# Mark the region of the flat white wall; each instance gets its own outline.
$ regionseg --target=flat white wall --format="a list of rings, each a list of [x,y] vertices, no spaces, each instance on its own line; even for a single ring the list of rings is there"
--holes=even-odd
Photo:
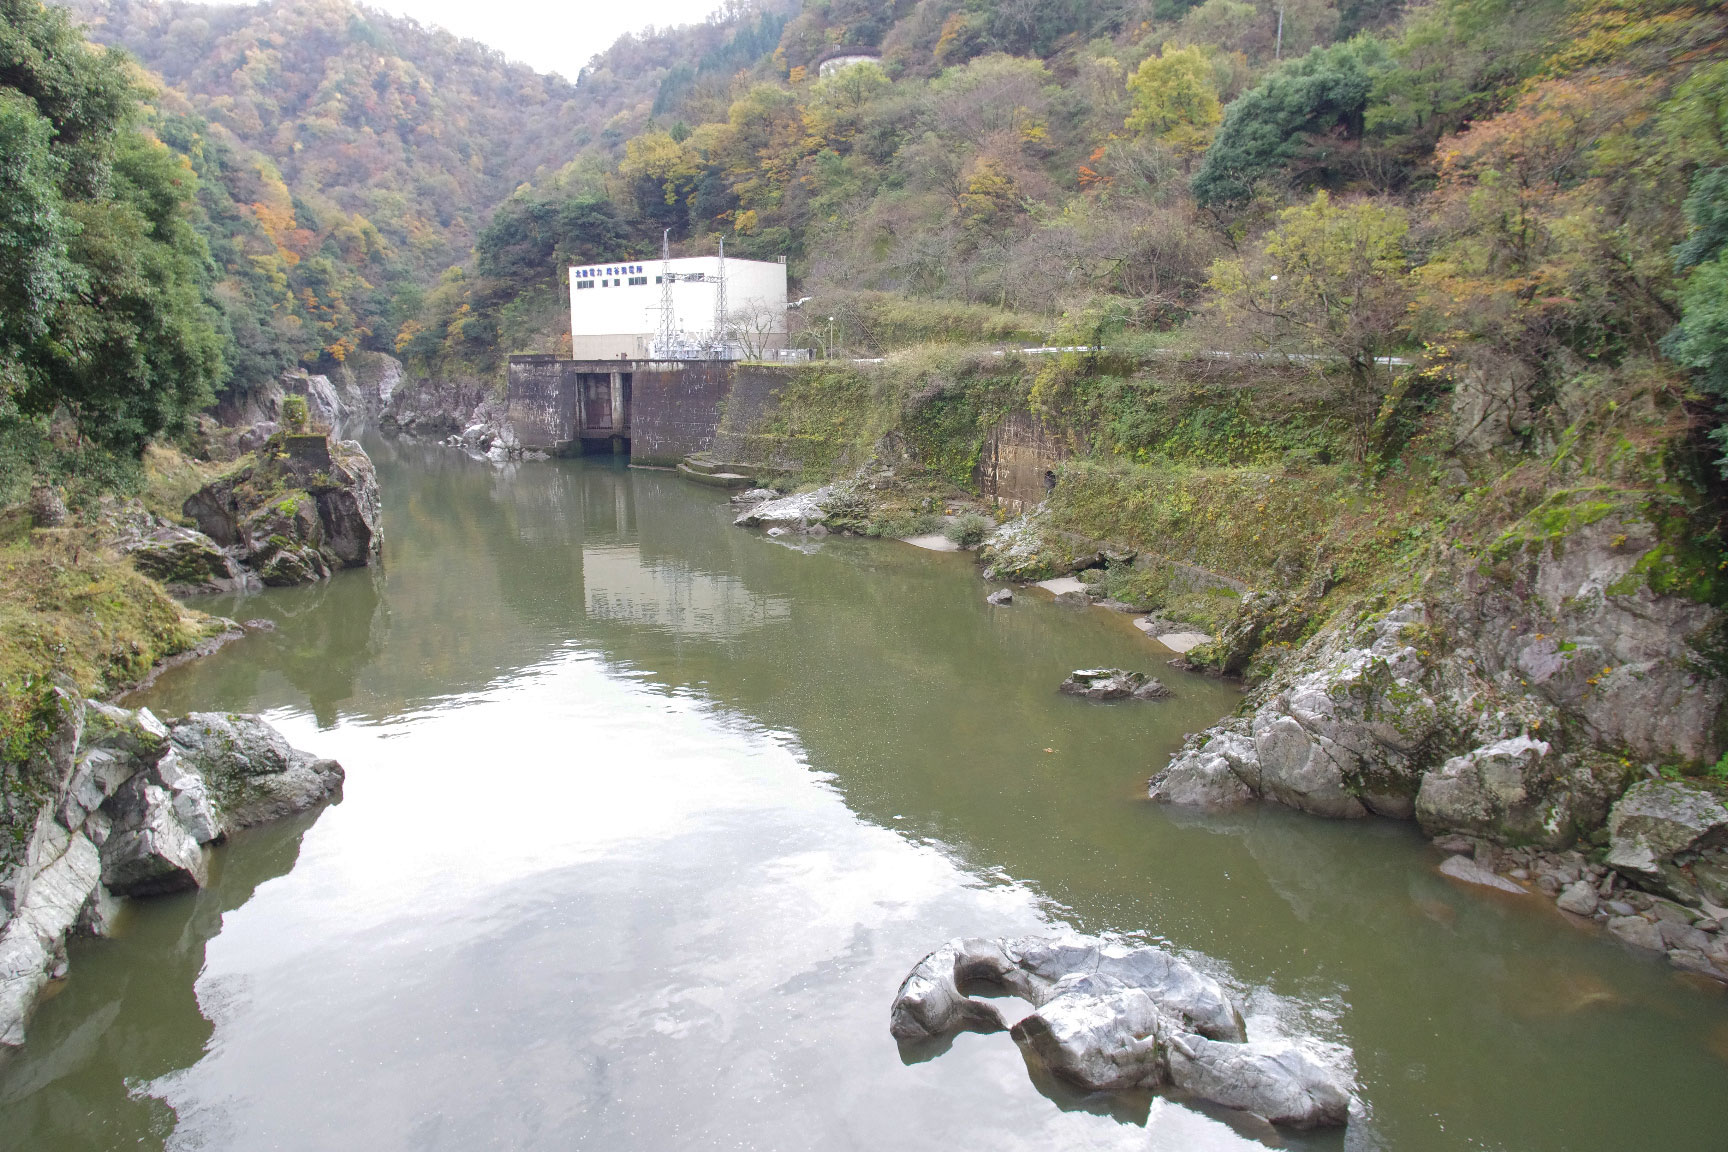
[[[648,356],[648,342],[658,334],[660,323],[662,261],[653,260],[570,267],[572,358],[580,359]],[[754,331],[766,331],[766,338],[749,338],[774,349],[784,345],[786,332],[786,267],[782,263],[728,259],[726,263],[728,310],[733,321]],[[717,256],[670,260],[670,270],[681,278],[672,285],[676,329],[692,335],[711,332],[715,322],[715,297],[720,263]],[[684,281],[681,276],[702,272],[705,281]]]

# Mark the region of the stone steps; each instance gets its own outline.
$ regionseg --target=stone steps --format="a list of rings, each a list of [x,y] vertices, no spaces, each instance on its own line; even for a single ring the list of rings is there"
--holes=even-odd
[[[755,483],[752,476],[736,472],[721,470],[711,471],[692,466],[688,459],[677,464],[677,471],[682,475],[696,482],[710,486],[729,489],[741,489],[750,487]]]

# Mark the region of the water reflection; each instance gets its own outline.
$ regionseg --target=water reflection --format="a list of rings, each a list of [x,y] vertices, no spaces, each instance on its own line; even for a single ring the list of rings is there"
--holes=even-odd
[[[784,597],[753,595],[740,580],[724,576],[713,576],[681,566],[646,564],[637,547],[584,548],[583,571],[587,617],[592,621],[665,629],[682,636],[734,637],[745,631],[790,619],[790,604]]]
[[[263,883],[293,869],[305,830],[316,818],[315,812],[239,835],[212,854],[210,885],[201,892],[158,899],[141,915],[123,913],[117,937],[76,947],[77,974],[33,1020],[26,1049],[0,1068],[0,1145],[11,1148],[54,1147],[98,1149],[126,1146],[160,1147],[174,1128],[175,1113],[159,1097],[134,1091],[137,1084],[197,1064],[214,1034],[219,990],[195,988],[210,940],[220,932],[224,915],[246,903]]]

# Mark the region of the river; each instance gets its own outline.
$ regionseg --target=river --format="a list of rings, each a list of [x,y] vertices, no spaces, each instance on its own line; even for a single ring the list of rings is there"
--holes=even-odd
[[[1240,700],[1229,685],[1170,671],[1124,617],[1022,594],[1010,608],[989,608],[971,558],[872,540],[777,541],[732,526],[724,496],[665,474],[578,460],[498,468],[444,449],[373,445],[386,498],[386,564],[316,586],[200,605],[278,626],[172,672],[135,700],[165,714],[212,709],[262,712],[295,743],[347,766],[342,804],[217,847],[206,891],[131,905],[116,938],[74,943],[71,975],[38,1010],[25,1051],[0,1067],[0,1147],[45,1152],[115,1148],[232,1149],[1256,1149],[1251,1127],[1166,1100],[1087,1100],[1033,1081],[1009,1037],[966,1035],[931,1061],[905,1064],[887,1030],[888,1003],[910,965],[949,937],[1075,929],[1143,937],[1214,957],[1266,1015],[1352,1046],[1369,1117],[1348,1134],[1285,1135],[1285,1146],[1328,1149],[1684,1150],[1728,1147],[1728,998],[1567,922],[1547,902],[1463,891],[1433,871],[1437,858],[1412,827],[1383,821],[1332,823],[1273,808],[1207,817],[1147,803],[1143,784],[1176,745]],[[1067,670],[1104,664],[1155,671],[1177,694],[1163,703],[1096,704],[1054,692]]]

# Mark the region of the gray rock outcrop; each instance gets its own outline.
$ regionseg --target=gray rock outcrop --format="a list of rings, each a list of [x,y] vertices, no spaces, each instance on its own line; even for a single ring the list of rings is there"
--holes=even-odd
[[[1345,612],[1277,664],[1238,714],[1191,738],[1149,784],[1149,795],[1165,802],[1224,808],[1263,798],[1329,817],[1384,816],[1415,819],[1436,842],[1475,856],[1447,861],[1457,878],[1528,892],[1534,887],[1571,915],[1588,917],[1626,943],[1666,953],[1675,967],[1728,980],[1728,806],[1708,787],[1678,779],[1642,779],[1711,766],[1723,752],[1728,683],[1714,656],[1728,622],[1718,608],[1681,594],[1684,583],[1666,575],[1677,561],[1656,527],[1634,509],[1584,506],[1540,509],[1483,552],[1439,551],[1420,600],[1381,611]],[[1603,861],[1588,863],[1567,848],[1586,837],[1609,841]],[[1662,919],[1663,908],[1687,910],[1688,923]]]
[[[389,434],[439,440],[458,435],[471,425],[492,423],[476,413],[495,393],[489,382],[476,378],[419,378],[405,381],[398,378],[378,420],[379,428]]]
[[[188,769],[204,780],[211,793],[217,835],[300,812],[339,792],[344,774],[338,762],[313,757],[291,747],[275,729],[251,716],[225,713],[191,713],[173,726],[172,746]]]
[[[997,527],[987,535],[979,551],[984,579],[1032,582],[1091,567],[1106,559],[1096,545],[1085,543],[1072,534],[1053,528],[1045,509],[1041,506]]]
[[[30,1011],[46,982],[65,971],[65,938],[79,926],[101,932],[119,896],[145,896],[201,887],[208,877],[203,846],[239,828],[310,808],[340,796],[341,766],[294,749],[263,721],[251,716],[200,713],[166,725],[146,709],[130,710],[83,699],[67,682],[52,689],[42,705],[53,718],[40,748],[24,763],[0,764],[0,995],[0,1047],[22,1045]]]
[[[1722,616],[1714,607],[1654,588],[1645,573],[1661,559],[1658,532],[1636,514],[1588,512],[1561,537],[1536,533],[1527,544],[1510,532],[1487,559],[1457,553],[1445,562],[1430,601],[1404,603],[1377,616],[1340,618],[1285,660],[1240,716],[1193,738],[1152,784],[1161,799],[1190,795],[1236,802],[1230,787],[1203,787],[1225,762],[1254,795],[1323,815],[1416,817],[1430,835],[1465,834],[1500,843],[1559,849],[1602,826],[1638,760],[1712,763],[1722,751],[1720,733],[1728,682],[1707,657]]]
[[[202,532],[158,520],[147,532],[121,541],[119,545],[138,570],[168,586],[169,591],[177,595],[240,591],[257,586],[259,582],[213,540]]]
[[[1354,1090],[1349,1054],[1339,1046],[1308,1039],[1248,1039],[1244,1021],[1228,989],[1190,963],[1158,947],[1123,945],[1082,937],[1005,940],[954,940],[921,960],[902,983],[891,1009],[890,1032],[902,1044],[938,1040],[960,1031],[1008,1031],[1029,1059],[1077,1088],[1103,1092],[1173,1088],[1210,1103],[1250,1112],[1274,1123],[1300,1128],[1346,1124]],[[1035,1010],[1009,1028],[995,1005],[965,994],[976,986],[998,990],[1028,1001]]]
[[[1609,816],[1610,850],[1606,862],[1617,870],[1657,877],[1663,864],[1671,862],[1682,853],[1728,846],[1728,810],[1714,794],[1676,781],[1648,780],[1632,785],[1617,802]]]
[[[763,501],[748,508],[735,518],[734,523],[739,526],[769,528],[779,527],[791,532],[808,532],[827,518],[826,502],[840,494],[836,486],[826,486],[812,491]]]
[[[1395,818],[1417,818],[1431,836],[1459,833],[1556,848],[1571,843],[1581,831],[1599,826],[1627,776],[1624,765],[1587,747],[1561,749],[1544,737],[1564,727],[1554,707],[1478,675],[1468,654],[1441,661],[1419,644],[1429,626],[1424,606],[1412,602],[1369,622],[1324,632],[1258,693],[1252,715],[1225,722],[1193,739],[1150,784],[1157,799],[1216,794],[1227,803],[1240,802],[1231,788],[1196,789],[1196,780],[1218,780],[1218,769],[1227,765],[1253,795],[1330,818],[1354,818],[1372,813]]]
[[[217,418],[225,425],[244,430],[268,426],[267,436],[278,429],[282,399],[289,394],[305,397],[311,424],[336,436],[354,436],[361,428],[378,422],[404,377],[401,362],[384,353],[360,350],[351,353],[327,375],[292,369],[269,381],[254,386],[231,388],[223,394],[216,407]],[[246,445],[242,431],[241,451],[255,450],[256,444]]]
[[[1125,699],[1148,700],[1167,698],[1173,694],[1161,682],[1142,673],[1117,669],[1080,669],[1072,672],[1059,686],[1059,692],[1095,700],[1110,700]]]
[[[1629,788],[1616,803],[1608,818],[1609,850],[1604,862],[1632,884],[1696,908],[1706,903],[1728,909],[1728,810],[1717,795],[1696,785],[1676,780],[1643,780]]]

